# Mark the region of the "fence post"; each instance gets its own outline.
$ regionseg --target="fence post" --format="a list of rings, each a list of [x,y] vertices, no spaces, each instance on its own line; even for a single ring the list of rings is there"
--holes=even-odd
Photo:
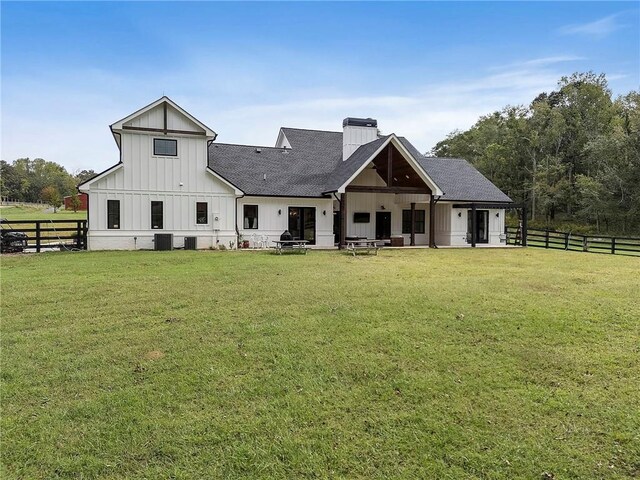
[[[611,254],[615,254],[616,245],[616,241],[615,237],[612,237],[611,240]]]
[[[549,232],[548,228],[546,228],[545,233],[545,248],[548,249],[549,247]]]
[[[41,248],[41,241],[40,222],[36,220],[36,252],[40,254]]]
[[[583,252],[588,252],[588,241],[587,236],[583,236]]]
[[[81,229],[81,222],[82,221],[78,220],[76,226],[76,248],[81,250],[82,246]]]
[[[528,216],[527,218],[528,213],[527,211],[526,204],[524,204],[522,208],[522,230],[521,239],[522,237],[521,245],[526,247],[527,245],[528,222]]]
[[[564,233],[565,246],[565,250],[569,250],[568,249],[569,233],[567,232]]]

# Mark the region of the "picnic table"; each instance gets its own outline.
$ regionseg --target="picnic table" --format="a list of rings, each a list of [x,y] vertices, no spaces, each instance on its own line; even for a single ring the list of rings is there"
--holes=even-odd
[[[358,251],[366,251],[366,253],[370,253],[373,250],[376,256],[380,247],[377,240],[373,240],[364,238],[360,238],[356,239],[351,239],[347,240],[347,251],[351,251],[355,257]]]
[[[275,253],[281,254],[285,251],[295,251],[302,252],[306,254],[309,247],[308,245],[309,241],[307,240],[276,240],[272,242],[275,243]]]

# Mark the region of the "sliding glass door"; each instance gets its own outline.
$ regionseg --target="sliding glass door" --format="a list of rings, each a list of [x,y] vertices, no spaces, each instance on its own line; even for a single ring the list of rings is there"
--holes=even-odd
[[[476,243],[488,243],[489,237],[489,210],[476,210]],[[468,241],[471,242],[471,233],[473,229],[473,211],[468,209],[468,224],[467,231]]]
[[[306,240],[311,244],[315,244],[316,230],[316,209],[313,207],[289,207],[289,231],[294,239]]]

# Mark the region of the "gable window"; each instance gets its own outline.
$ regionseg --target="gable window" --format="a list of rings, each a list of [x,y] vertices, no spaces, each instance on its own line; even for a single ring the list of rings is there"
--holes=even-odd
[[[426,217],[425,210],[415,210],[415,234],[425,234],[425,219]],[[411,210],[402,210],[402,234],[411,234]]]
[[[151,201],[151,229],[163,229],[163,201]]]
[[[120,200],[107,200],[107,229],[120,229]]]
[[[177,156],[177,140],[173,139],[155,138],[153,140],[153,156]]]
[[[208,204],[205,202],[196,202],[196,224],[208,224]]]
[[[245,229],[258,229],[258,205],[244,205],[244,220],[243,224]]]

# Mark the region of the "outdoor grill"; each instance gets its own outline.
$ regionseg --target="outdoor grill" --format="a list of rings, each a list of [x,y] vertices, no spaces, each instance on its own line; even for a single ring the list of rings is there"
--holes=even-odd
[[[286,230],[281,234],[280,239],[282,241],[289,241],[293,240],[293,236],[291,234],[288,230]]]

